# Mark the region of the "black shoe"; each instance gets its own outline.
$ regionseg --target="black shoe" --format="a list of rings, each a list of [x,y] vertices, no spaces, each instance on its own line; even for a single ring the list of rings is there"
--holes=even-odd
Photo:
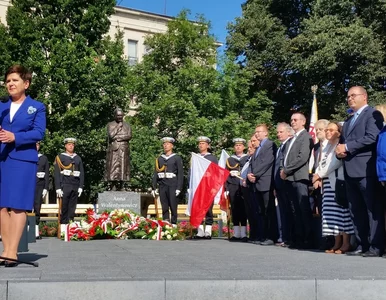
[[[386,258],[386,254],[385,252],[382,256],[382,258]]]
[[[289,249],[299,249],[299,245],[295,243],[290,243],[288,246]]]
[[[241,239],[233,236],[228,240],[231,242],[239,242],[240,240]]]
[[[0,266],[4,266],[6,263],[6,261],[5,260],[1,260],[0,262]]]
[[[203,237],[203,239],[210,240],[211,240],[211,236],[207,235]]]
[[[362,254],[363,257],[379,257],[381,256],[377,253],[373,251],[369,250]]]
[[[240,242],[245,243],[249,242],[248,241],[248,238],[246,237],[244,237],[240,239]]]
[[[273,240],[268,239],[264,240],[264,241],[260,243],[260,245],[267,246],[275,245],[274,244],[274,242],[272,241]]]
[[[205,239],[205,236],[201,236],[195,235],[196,236],[192,236],[194,237],[192,238],[196,240]]]
[[[358,250],[347,252],[346,251],[346,255],[351,256],[362,256],[363,252],[362,250],[358,249]]]
[[[16,262],[11,262],[5,261],[5,267],[15,267],[19,264]]]

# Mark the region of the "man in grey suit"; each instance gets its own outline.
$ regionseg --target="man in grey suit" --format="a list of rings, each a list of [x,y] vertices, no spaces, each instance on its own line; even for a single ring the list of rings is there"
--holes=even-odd
[[[360,86],[355,86],[349,89],[347,96],[347,101],[354,114],[347,119],[344,124],[341,137],[340,142],[336,149],[336,154],[338,158],[342,158],[344,166],[346,187],[348,200],[358,246],[356,250],[345,254],[349,255],[361,255],[365,257],[380,257],[384,251],[384,218],[382,201],[376,195],[377,184],[376,165],[376,143],[378,135],[383,126],[383,117],[381,113],[368,105],[368,96],[366,90]]]
[[[288,145],[283,156],[282,167],[280,174],[281,179],[285,180],[285,189],[289,198],[292,212],[292,230],[290,248],[305,249],[311,248],[312,234],[312,212],[309,201],[308,184],[309,186],[309,160],[313,146],[313,141],[311,136],[305,129],[306,118],[302,113],[296,112],[291,117],[291,126],[295,132],[294,137],[288,141]]]
[[[260,141],[260,145],[256,150],[250,161],[250,172],[247,176],[248,182],[252,189],[254,189],[258,206],[260,230],[261,245],[273,245],[277,237],[275,209],[273,195],[273,187],[272,183],[273,179],[273,169],[275,158],[276,146],[268,137],[268,129],[266,124],[259,124],[255,130],[255,137]]]

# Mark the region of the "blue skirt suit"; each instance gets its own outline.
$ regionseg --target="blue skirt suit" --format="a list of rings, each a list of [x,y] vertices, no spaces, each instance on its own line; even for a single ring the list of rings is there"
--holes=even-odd
[[[11,143],[0,143],[0,208],[9,208],[21,210],[32,210],[34,201],[34,197],[36,182],[36,174],[38,158],[38,153],[36,147],[36,142],[42,140],[44,136],[46,127],[46,117],[44,104],[32,99],[28,95],[15,114],[11,122],[9,112],[10,112],[11,98],[6,103],[0,103],[0,124],[2,128],[15,134],[15,141]]]

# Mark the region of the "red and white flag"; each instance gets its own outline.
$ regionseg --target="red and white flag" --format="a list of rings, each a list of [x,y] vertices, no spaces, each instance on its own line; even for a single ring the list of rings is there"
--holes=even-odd
[[[317,122],[318,118],[318,114],[317,103],[316,94],[314,93],[312,106],[311,113],[310,124],[309,128],[309,132],[313,139],[314,143],[317,143],[318,141],[317,137],[316,136],[315,123]]]
[[[314,142],[315,143],[319,142],[318,141],[316,134],[315,123],[317,122],[318,118],[318,113],[317,104],[316,93],[314,93],[312,106],[311,113],[310,123],[309,130],[310,135],[311,135]],[[312,152],[309,163],[309,173],[312,173],[312,171],[314,164],[314,150],[312,150]]]
[[[222,150],[218,164],[219,167],[226,169],[226,162],[229,157],[230,157],[228,153],[223,149]],[[214,202],[216,204],[221,204],[221,202],[225,201],[224,192],[224,185],[219,191],[215,197]]]
[[[202,221],[213,202],[216,195],[223,186],[229,175],[229,171],[206,159],[197,154],[192,153],[189,189],[190,189],[188,205],[186,214],[190,216],[190,222],[193,226],[198,227]]]

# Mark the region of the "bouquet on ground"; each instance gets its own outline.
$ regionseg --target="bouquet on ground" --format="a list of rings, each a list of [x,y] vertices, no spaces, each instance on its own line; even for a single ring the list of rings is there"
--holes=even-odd
[[[86,213],[85,219],[79,222],[73,222],[68,225],[64,234],[64,240],[79,240],[102,239],[131,239],[135,238],[140,239],[165,240],[176,240],[183,239],[184,235],[180,233],[177,227],[173,227],[169,222],[158,220],[149,219],[138,215],[128,210],[118,209],[111,211],[105,211],[98,215],[93,209],[88,209]]]

